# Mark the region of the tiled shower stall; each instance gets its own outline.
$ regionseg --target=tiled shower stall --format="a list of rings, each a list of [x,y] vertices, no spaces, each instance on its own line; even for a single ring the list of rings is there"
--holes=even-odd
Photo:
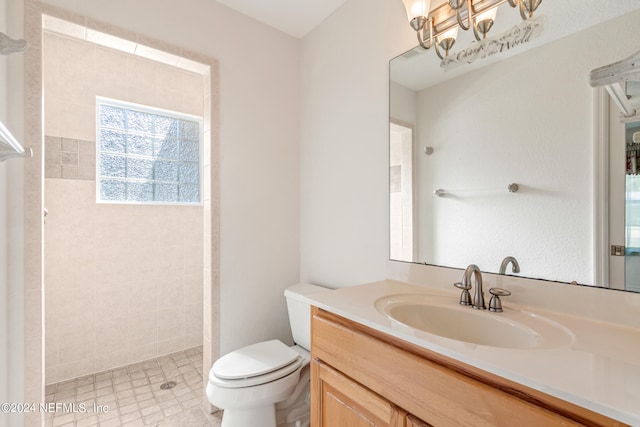
[[[135,369],[137,365],[182,352],[198,351],[201,359],[199,388],[193,378],[188,379],[205,415],[212,409],[204,396],[205,369],[218,355],[217,315],[219,276],[218,237],[219,218],[218,171],[219,64],[216,59],[34,0],[25,0],[25,36],[30,46],[24,57],[25,146],[33,151],[33,160],[24,164],[24,258],[30,261],[24,270],[24,296],[25,303],[24,350],[25,401],[45,402],[45,393],[57,389],[58,384],[98,378],[117,369]],[[181,206],[121,205],[96,203],[96,181],[92,179],[91,144],[96,142],[96,118],[95,95],[202,116],[201,205]],[[144,49],[147,57],[105,47],[106,42],[115,42]],[[44,425],[44,413],[30,413],[25,416],[25,425]],[[89,33],[103,41],[99,46],[85,43]],[[59,31],[49,26],[52,18],[71,31]],[[149,61],[153,53],[165,61]],[[197,65],[197,70],[188,67],[183,64]]]
[[[48,211],[45,222],[45,279],[46,383],[49,384],[132,363],[202,344],[203,208],[199,205],[104,204],[96,202],[96,96],[102,96],[199,116],[203,115],[203,76],[85,41],[46,31],[43,36],[45,122],[45,207]]]

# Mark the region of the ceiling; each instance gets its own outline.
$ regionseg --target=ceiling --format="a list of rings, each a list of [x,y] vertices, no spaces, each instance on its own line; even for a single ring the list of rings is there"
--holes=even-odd
[[[345,2],[347,0],[216,0],[220,3],[279,30],[296,38],[302,38]]]

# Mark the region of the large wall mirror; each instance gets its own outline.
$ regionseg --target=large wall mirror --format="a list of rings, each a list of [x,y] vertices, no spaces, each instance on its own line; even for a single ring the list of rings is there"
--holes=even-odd
[[[640,239],[640,213],[633,203],[640,204],[640,180],[636,185],[636,169],[629,170],[633,151],[633,134],[639,130],[640,122],[621,122],[619,110],[588,83],[591,70],[626,58],[640,49],[640,2],[617,2],[616,6],[601,1],[559,2],[543,1],[539,11],[547,17],[544,28],[537,40],[472,64],[459,64],[452,70],[441,70],[436,53],[416,48],[390,61],[390,258],[396,260],[460,268],[475,263],[485,272],[498,273],[504,257],[511,256],[518,260],[522,277],[640,291]],[[598,176],[603,157],[598,148],[603,139],[610,144],[608,177]],[[606,208],[598,202],[600,179],[609,182]],[[608,253],[612,247],[623,250],[601,261],[608,265],[598,265],[598,254]],[[510,13],[519,20],[518,12],[502,5],[497,18]],[[607,137],[602,137],[597,121],[605,124]],[[597,110],[608,114],[600,119]],[[505,273],[514,274],[510,266]]]

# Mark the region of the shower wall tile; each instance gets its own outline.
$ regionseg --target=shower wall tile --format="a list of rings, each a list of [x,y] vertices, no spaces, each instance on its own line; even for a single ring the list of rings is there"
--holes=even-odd
[[[72,362],[65,361],[57,366],[51,368],[47,367],[47,371],[45,374],[45,378],[52,376],[64,379],[69,379],[89,374],[95,371],[95,362],[94,358],[90,358]]]
[[[119,367],[127,364],[129,360],[129,355],[125,345],[124,351],[122,345],[120,345],[120,349],[116,351],[112,352],[100,352],[97,356],[95,360],[95,372],[99,372],[111,369],[114,367]]]
[[[97,280],[96,287],[96,297],[95,312],[98,319],[108,319],[112,318],[123,319],[126,321],[128,310],[128,289],[125,288],[118,283],[108,283]]]
[[[173,310],[169,309],[160,311],[158,318],[158,342],[172,339],[177,339],[184,340],[185,324],[182,310],[178,308]]]
[[[127,336],[130,343],[135,346],[157,343],[157,337],[158,326],[157,317],[157,310],[141,311],[133,311],[129,313],[128,323],[129,327]]]
[[[57,164],[59,165],[45,165],[45,174],[46,178],[55,178],[59,179],[62,178],[62,169],[61,165]]]
[[[182,336],[178,338],[175,338],[166,340],[158,341],[158,354],[166,354],[180,350],[186,348],[185,344],[185,340]]]
[[[184,291],[182,285],[181,280],[173,281],[175,280],[158,279],[157,298],[157,305],[159,311],[175,309],[175,308],[184,306]]]
[[[45,178],[55,178],[89,180],[96,181],[96,170],[95,166],[96,160],[96,154],[95,141],[88,141],[64,138],[47,135],[45,138]]]
[[[28,340],[27,344],[32,351],[25,352],[25,366],[32,366],[34,369],[25,369],[25,384],[34,384],[40,382],[43,374],[42,369],[41,357],[42,351],[42,341],[36,338]],[[38,399],[34,399],[29,402],[36,402]]]
[[[61,152],[62,151],[58,150],[47,149],[45,155],[45,163],[47,166],[52,165],[61,165],[62,163],[61,156]]]
[[[158,347],[157,342],[154,342],[150,344],[139,345],[133,344],[129,346],[128,360],[139,361],[148,359],[153,357],[158,354]]]
[[[72,98],[62,98],[59,103],[59,122],[58,127],[60,133],[70,138],[85,140],[91,140],[95,139],[96,132],[95,117],[95,99],[93,99],[91,108],[87,108],[87,105]]]
[[[27,316],[31,316],[29,320],[36,320],[38,316],[37,313],[41,313],[42,308],[41,295],[41,290],[37,289],[28,289],[25,294],[25,305],[34,308],[33,312],[27,313]],[[30,338],[37,337],[39,332],[39,325],[31,322],[26,322],[25,335]]]
[[[143,321],[143,313],[148,310],[154,310],[154,318],[155,316],[155,310],[157,310],[157,283],[153,280],[149,282],[134,282],[130,288],[128,310],[131,326],[135,327],[137,323]]]
[[[132,102],[142,104],[153,105],[157,104],[157,70],[158,64],[138,57],[129,56],[127,59],[125,78],[128,84],[129,98]]]
[[[192,73],[182,73],[180,85],[185,89],[182,92],[184,97],[189,97],[193,99],[200,99],[201,103],[204,100],[203,95],[205,90],[204,85],[203,76],[198,74]]]
[[[96,141],[88,141],[78,140],[79,154],[79,179],[95,181],[96,179]]]
[[[78,166],[76,165],[66,165],[64,164],[61,166],[62,170],[62,178],[65,179],[78,179]]]
[[[105,313],[98,316],[96,312],[96,326],[95,330],[96,344],[96,348],[105,353],[117,353],[122,347],[122,337],[128,333],[129,324],[127,316],[117,313]]]
[[[91,89],[95,88],[96,70],[95,52],[96,48],[94,44],[85,42],[74,38],[62,36],[58,38],[58,49],[57,62],[59,90],[64,92],[69,99],[80,101],[91,101]]]
[[[116,99],[125,99],[127,95],[127,80],[122,77],[122,70],[126,69],[127,54],[102,47],[98,47],[96,51],[97,73],[97,93],[108,94],[109,97]]]
[[[78,152],[78,141],[74,139],[64,138],[65,137],[61,138],[61,150],[64,152],[77,154]]]
[[[95,96],[100,96],[201,115],[203,110],[202,77],[102,47],[88,46],[84,43],[45,32],[47,72],[45,77],[45,206],[50,210],[46,220],[45,259],[46,367],[45,380],[47,384],[152,358],[202,344],[203,276],[203,207],[102,204],[96,204],[96,185]]]
[[[185,306],[184,311],[185,317],[185,326],[186,330],[191,331],[198,331],[202,334],[203,316],[202,304],[190,304]]]
[[[45,150],[52,150],[61,151],[62,149],[62,138],[54,136],[45,136]]]
[[[185,279],[182,286],[183,290],[184,304],[201,304],[203,299],[203,289],[204,277],[202,269],[199,273],[197,271],[192,277],[188,271],[185,274]]]
[[[198,345],[195,343],[203,343],[203,338],[202,333],[191,333],[191,331],[189,331],[189,333],[185,336],[184,341],[185,348],[188,348],[194,345]],[[211,366],[211,364],[208,364],[204,366]]]

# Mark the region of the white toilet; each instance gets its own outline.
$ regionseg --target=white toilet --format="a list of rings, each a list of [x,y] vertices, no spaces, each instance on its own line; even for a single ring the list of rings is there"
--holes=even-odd
[[[215,406],[224,410],[221,427],[245,427],[249,426],[272,427],[304,427],[310,424],[309,388],[310,374],[310,306],[304,299],[305,295],[327,290],[327,288],[308,284],[299,284],[286,288],[285,293],[290,323],[295,345],[290,347],[278,340],[265,341],[236,350],[223,356],[214,363],[210,371],[206,392],[208,400]]]

